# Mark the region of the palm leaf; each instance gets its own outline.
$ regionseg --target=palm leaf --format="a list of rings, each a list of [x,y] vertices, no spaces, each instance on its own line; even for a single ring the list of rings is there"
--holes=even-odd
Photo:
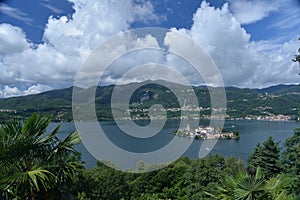
[[[25,194],[32,196],[32,194],[36,191],[38,192],[42,190],[47,191],[47,190],[52,188],[54,181],[55,176],[50,172],[49,171],[44,169],[40,168],[36,169],[24,172],[19,172],[12,175],[4,178],[0,180],[1,185],[0,188],[5,191],[8,192],[12,191],[12,192],[21,196]]]
[[[69,152],[70,151],[75,152],[75,149],[74,151],[73,146],[79,143],[80,143],[81,140],[77,131],[75,131],[73,132],[61,142],[57,145],[54,151],[62,152],[65,151]]]
[[[51,121],[51,118],[46,118],[39,115],[35,113],[27,120],[22,129],[22,133],[28,136],[29,136],[34,139],[38,138],[38,137],[46,132],[47,128]]]
[[[48,145],[51,144],[49,145],[54,144],[52,143],[58,140],[56,137],[56,135],[61,127],[61,124],[60,124],[51,132],[53,133],[47,134],[49,133],[45,133],[40,136],[36,142],[36,144],[41,145],[46,145],[44,144]]]
[[[12,196],[21,199],[27,199],[36,195],[40,191],[46,191],[52,188],[58,188],[65,184],[70,177],[74,176],[82,165],[82,163],[78,161],[78,157],[77,153],[73,148],[74,145],[79,143],[80,139],[77,132],[73,132],[62,141],[56,136],[61,126],[62,125],[57,126],[49,135],[47,132],[47,128],[50,122],[50,118],[41,117],[40,115],[34,114],[24,123],[11,121],[5,123],[0,126],[0,167],[3,167],[5,174],[1,175],[0,184],[0,188],[8,196]]]
[[[278,196],[283,196],[284,194],[287,198],[289,195],[287,191],[287,190],[292,183],[292,180],[288,177],[285,175],[281,174],[274,177],[273,177],[267,181],[267,182],[265,186],[265,191],[274,199],[278,199]]]

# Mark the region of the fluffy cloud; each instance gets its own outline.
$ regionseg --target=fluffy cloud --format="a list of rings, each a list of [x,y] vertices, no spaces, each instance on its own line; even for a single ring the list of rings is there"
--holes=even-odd
[[[9,24],[3,23],[4,24],[0,24],[0,56],[4,54],[20,53],[21,52],[30,47],[30,45],[26,39],[26,37],[24,33],[20,28],[13,26]]]
[[[162,20],[164,19],[164,15],[163,17],[159,17],[158,15],[154,14],[154,9],[152,3],[149,1],[143,2],[145,1],[140,1],[140,4],[134,6],[134,12],[135,16],[134,16],[137,21],[141,21],[145,23],[148,23],[150,21],[157,21]]]
[[[44,31],[43,44],[35,45],[27,41],[25,35],[20,28],[5,24],[0,24],[0,83],[1,89],[0,96],[4,97],[34,93],[54,88],[60,88],[73,85],[76,74],[80,66],[96,46],[100,44],[116,33],[129,29],[132,22],[136,21],[155,20],[160,18],[154,14],[154,9],[149,1],[140,1],[136,4],[129,0],[119,1],[105,0],[101,1],[93,0],[89,1],[77,0],[70,0],[74,5],[75,12],[71,18],[63,16],[58,19],[50,17]],[[298,81],[296,63],[292,63],[291,59],[298,47],[298,43],[294,40],[282,44],[271,41],[250,41],[251,35],[242,27],[241,23],[250,23],[261,19],[276,8],[260,10],[258,8],[254,18],[238,15],[241,10],[250,5],[249,1],[242,7],[236,6],[243,1],[239,0],[226,5],[219,9],[212,7],[204,1],[194,15],[192,28],[177,30],[189,36],[196,42],[203,46],[218,66],[223,77],[225,85],[232,85],[244,87],[259,87],[282,83],[294,83]],[[165,64],[172,67],[185,76],[194,84],[204,83],[201,77],[191,70],[189,64],[173,55],[158,51],[150,50],[143,50],[130,53],[115,61],[103,76],[103,83],[114,83],[133,66],[149,62]],[[157,47],[162,44],[149,34],[139,39],[127,36],[113,46],[107,48],[107,53],[111,56],[118,55],[132,47],[143,47],[148,46]],[[144,77],[127,76],[132,80],[122,80],[124,84],[130,81],[141,81],[148,78],[155,79],[151,71],[154,67],[150,64],[144,72]],[[262,7],[264,1],[251,1],[251,6]],[[105,61],[105,56],[97,59],[98,65]],[[181,45],[179,40],[173,40],[174,45]],[[171,76],[164,72],[160,75]],[[176,31],[174,27],[170,32]]]
[[[204,2],[194,15],[194,22],[190,30],[183,30],[188,34],[197,42],[205,48],[216,63],[220,70],[226,85],[233,85],[243,87],[258,87],[267,86],[280,83],[294,83],[298,81],[296,63],[292,63],[291,59],[299,44],[294,40],[281,44],[277,44],[271,41],[260,41],[258,42],[250,41],[250,36],[235,17],[229,10],[226,3],[222,8],[218,9],[210,7],[208,3]]]
[[[271,1],[273,0],[230,0],[230,7],[233,13],[238,20],[243,24],[249,24],[261,20],[269,15],[270,12],[275,11],[279,8],[279,0]]]
[[[158,43],[154,37],[148,34],[143,37],[137,37],[136,33],[128,32],[123,32],[106,41],[99,46],[94,49],[92,53],[88,58],[78,73],[76,79],[78,81],[80,81],[79,87],[89,87],[93,86],[98,83],[98,79],[100,82],[100,84],[115,84],[125,73],[133,68],[138,65],[142,65],[150,62],[161,63],[161,59],[162,55],[161,52],[154,51],[147,48],[159,48]],[[143,72],[145,78],[149,74],[145,71]],[[132,80],[127,80],[124,82],[129,82]]]
[[[19,88],[12,86],[14,87],[7,86],[7,85],[3,87],[1,91],[0,89],[0,97],[7,97],[20,96],[32,94],[36,94],[41,92],[54,89],[46,85],[36,84],[38,85],[33,85],[28,88],[24,90],[19,89]]]
[[[153,8],[149,2],[140,1],[138,5],[129,0],[119,1],[104,0],[100,1],[94,0],[90,1],[74,0],[69,0],[73,3],[75,12],[70,19],[63,15],[58,19],[50,17],[46,26],[43,37],[44,43],[35,46],[27,42],[25,34],[17,27],[6,24],[1,24],[0,31],[0,53],[2,54],[0,62],[0,69],[1,77],[0,82],[3,86],[8,84],[13,85],[19,88],[27,83],[49,85],[52,87],[63,87],[72,85],[77,71],[81,64],[87,57],[95,47],[109,37],[123,30],[127,30],[132,22],[135,20],[156,19]],[[15,91],[15,88],[7,86],[7,90]]]

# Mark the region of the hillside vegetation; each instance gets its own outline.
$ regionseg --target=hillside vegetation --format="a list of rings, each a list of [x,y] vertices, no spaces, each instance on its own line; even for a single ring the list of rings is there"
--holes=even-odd
[[[299,97],[300,97],[300,85],[279,85],[261,89],[244,89],[233,87],[225,87],[227,99],[227,118],[240,119],[256,116],[288,115],[294,118],[298,117],[300,105]],[[52,121],[72,121],[72,95],[73,87],[64,89],[54,90],[38,94],[18,97],[0,99],[0,121],[4,121],[11,118],[23,119],[29,117],[33,112],[38,112],[46,116],[52,116]],[[176,97],[169,89],[161,85],[153,83],[149,83],[138,88],[132,95],[130,100],[131,116],[136,118],[146,116],[145,112],[152,104],[161,104],[167,109],[180,107]],[[98,120],[112,120],[110,101],[111,103],[111,96],[114,86],[100,86],[96,88],[95,101]],[[201,117],[209,116],[211,111],[210,106],[210,95],[207,87],[201,86],[197,87],[193,87],[195,93],[198,99],[200,109],[199,113]],[[184,95],[190,93],[186,87],[177,85],[178,92]],[[168,111],[168,118],[174,118],[180,116],[180,111]],[[127,86],[121,86],[121,88]]]

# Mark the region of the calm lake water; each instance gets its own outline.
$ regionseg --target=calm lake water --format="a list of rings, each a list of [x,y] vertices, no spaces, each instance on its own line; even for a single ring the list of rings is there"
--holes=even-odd
[[[233,121],[226,121],[224,127],[224,128],[233,127],[240,132],[240,140],[218,140],[217,143],[211,151],[210,154],[215,154],[217,153],[227,157],[228,156],[233,155],[237,158],[241,158],[242,160],[247,161],[247,158],[257,143],[261,143],[270,136],[271,136],[282,143],[288,137],[292,136],[294,128],[300,127],[300,122],[273,122],[267,121],[245,120],[237,120]],[[111,141],[116,145],[125,150],[137,153],[142,153],[157,150],[169,143],[175,136],[169,133],[178,128],[178,120],[168,120],[162,131],[153,137],[144,139],[131,137],[123,133],[114,122],[100,122],[101,127],[104,131],[109,139]],[[88,151],[83,144],[79,144],[75,148],[82,153],[82,160],[86,162],[86,167],[93,167],[97,161]],[[194,140],[189,148],[183,155],[193,158],[198,158],[199,150],[203,141],[199,140]],[[63,123],[60,132],[60,136],[64,137],[69,133],[75,130],[75,126],[74,123]],[[122,166],[126,168],[135,168],[136,164],[129,160],[126,166]],[[207,125],[209,121],[201,121],[200,124]],[[50,127],[54,127],[59,124],[52,123]],[[188,138],[181,138],[181,140],[192,140]],[[100,146],[102,141],[98,141]],[[95,138],[95,142],[99,138]]]

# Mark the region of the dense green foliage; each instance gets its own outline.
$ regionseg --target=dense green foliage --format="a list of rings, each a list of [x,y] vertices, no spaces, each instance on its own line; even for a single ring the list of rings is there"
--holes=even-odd
[[[294,180],[291,174],[282,173],[268,177],[263,172],[259,166],[254,174],[247,172],[245,167],[241,161],[231,157],[226,159],[218,155],[214,155],[201,159],[181,158],[175,162],[160,170],[146,173],[138,174],[122,172],[113,169],[98,161],[96,168],[84,170],[79,179],[77,193],[79,199],[147,199],[151,200],[158,199],[224,199],[233,200],[237,199],[246,200],[298,200],[297,193],[291,186]]]
[[[99,161],[94,169],[84,170],[80,178],[79,177],[78,190],[79,194],[85,194],[87,198],[94,199],[177,199],[204,199],[211,198],[204,193],[207,191],[212,192],[217,185],[221,183],[223,178],[227,175],[238,172],[244,168],[243,163],[239,160],[232,158],[225,159],[217,154],[206,158],[200,159],[181,158],[175,162],[160,170],[140,174],[121,172],[108,167]]]
[[[280,161],[280,153],[279,142],[274,142],[274,139],[270,136],[264,143],[263,141],[263,145],[257,144],[255,148],[253,153],[249,156],[248,162],[249,168],[250,171],[254,172],[258,169],[256,168],[261,168],[261,169],[265,176],[269,178],[276,175],[280,173],[282,169]]]
[[[261,144],[258,144],[249,158],[249,166],[246,168],[241,160],[237,160],[233,157],[227,158],[217,155],[213,155],[200,159],[181,158],[175,162],[160,170],[141,174],[137,174],[121,172],[108,167],[99,161],[96,167],[92,169],[84,170],[79,179],[78,186],[78,199],[166,199],[224,199],[233,200],[237,199],[246,200],[297,200],[300,196],[299,186],[300,180],[299,172],[300,140],[300,129],[297,129],[294,136],[287,139],[284,145],[285,151],[281,154],[278,142],[275,142],[271,136]],[[138,167],[140,172],[147,167],[139,162]]]
[[[300,89],[299,85],[280,85],[262,89],[243,89],[231,87],[226,88],[227,104],[227,114],[232,118],[242,118],[248,116],[263,116],[283,114],[297,117],[300,105],[299,99]],[[20,97],[16,97],[4,99],[0,99],[0,122],[13,118],[22,119],[29,117],[32,113],[37,112],[46,116],[52,116],[52,121],[72,121],[72,87],[67,89],[55,90],[39,94]],[[170,90],[163,86],[156,84],[147,84],[138,88],[133,94],[130,100],[131,108],[136,109],[148,108],[154,104],[160,104],[167,108],[178,108],[179,106],[175,96]],[[108,120],[112,119],[111,109],[110,104],[111,100],[111,96],[114,86],[107,86],[103,87],[97,87],[95,97],[97,116],[99,120]],[[199,112],[200,116],[210,115],[210,99],[208,87],[193,87],[194,91],[197,96],[199,104],[203,109]],[[186,97],[187,88],[175,84],[178,93],[183,93]],[[168,111],[168,117],[172,118],[180,116],[180,111],[176,111],[172,112]],[[133,115],[139,115],[143,116],[148,113],[137,112],[130,113]],[[81,91],[84,93],[89,91],[89,89]]]
[[[222,183],[222,185],[218,187],[216,191],[215,191],[210,195],[216,199],[221,199],[234,200],[238,199],[243,200],[255,200],[259,199],[264,200],[280,200],[297,199],[289,190],[289,186],[291,183],[291,178],[285,175],[279,174],[281,175],[274,176],[267,180],[259,167],[258,167],[254,175],[251,175],[245,171],[241,171],[241,172],[234,176],[226,176]]]
[[[52,132],[46,133],[51,118],[45,118],[38,115],[34,114],[24,123],[16,121],[11,121],[1,124],[0,131],[0,167],[1,171],[0,178],[0,195],[6,199],[55,199],[59,199],[70,196],[70,188],[68,185],[73,181],[82,165],[80,161],[79,154],[73,148],[74,145],[80,142],[77,132],[73,132],[62,141],[56,136],[59,130],[60,126],[56,127]]]
[[[194,200],[205,199],[252,200],[271,200],[300,199],[300,129],[296,129],[294,134],[291,138],[287,138],[283,146],[284,150],[280,152],[279,144],[270,137],[261,144],[257,145],[249,158],[249,167],[244,166],[243,162],[233,157],[225,158],[219,155],[212,155],[199,159],[193,159],[184,157],[166,166],[162,164],[163,168],[155,171],[147,172],[149,169],[158,167],[153,165],[145,165],[142,161],[138,162],[135,171],[122,172],[116,169],[117,167],[108,161],[98,162],[94,168],[90,169],[83,168],[78,154],[72,147],[80,141],[77,132],[72,133],[62,140],[57,137],[60,126],[51,131],[47,128],[51,120],[35,114],[24,123],[11,121],[1,124],[0,133],[0,199],[75,199],[79,200],[124,199],[132,200],[137,199],[145,200],[168,199]]]
[[[299,194],[300,194],[300,129],[298,128],[299,129],[295,129],[295,133],[294,134],[291,138],[287,138],[284,144],[285,148],[285,150],[283,153],[283,165],[285,173],[290,174],[290,175],[293,179],[292,187],[295,192]]]

